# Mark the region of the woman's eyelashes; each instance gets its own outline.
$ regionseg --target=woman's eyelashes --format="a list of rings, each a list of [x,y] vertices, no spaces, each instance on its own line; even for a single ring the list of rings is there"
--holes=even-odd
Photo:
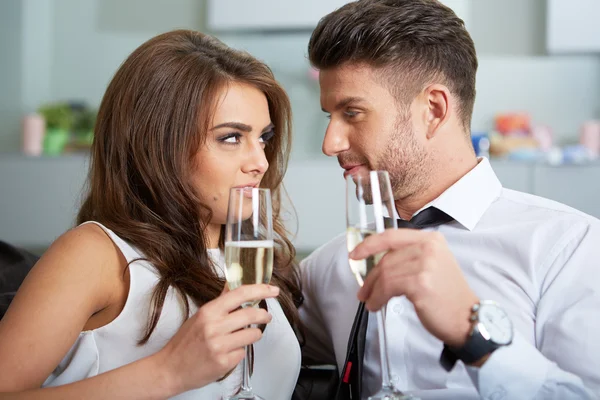
[[[237,144],[239,143],[242,136],[240,133],[231,133],[224,136],[219,137],[217,140],[220,142],[228,144]]]
[[[236,145],[241,142],[244,135],[238,132],[230,133],[226,135],[222,136],[217,139],[219,142],[232,145]],[[258,140],[262,143],[267,143],[275,136],[275,132],[273,129],[269,131],[262,134]]]
[[[261,135],[260,139],[263,143],[267,143],[275,136],[275,132],[274,129],[270,129],[272,130],[266,132]]]

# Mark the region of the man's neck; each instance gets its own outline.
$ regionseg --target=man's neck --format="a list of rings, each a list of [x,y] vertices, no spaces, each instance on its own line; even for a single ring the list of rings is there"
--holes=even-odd
[[[422,189],[405,198],[396,200],[395,204],[398,213],[401,218],[405,220],[410,220],[415,213],[426,205],[434,200],[463,177],[470,171],[477,166],[478,161],[473,153],[461,157],[449,156],[444,162],[438,163],[437,168],[432,169],[426,184]]]

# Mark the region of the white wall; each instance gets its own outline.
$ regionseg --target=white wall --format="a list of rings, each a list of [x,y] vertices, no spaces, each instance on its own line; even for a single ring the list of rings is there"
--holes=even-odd
[[[20,65],[21,57],[21,7],[17,0],[0,1],[0,151],[19,147],[19,123],[21,96],[20,80],[21,74]]]
[[[546,56],[546,17],[548,4],[546,0],[468,0],[470,5],[469,30],[475,42],[480,64],[477,80],[477,97],[473,118],[473,131],[486,130],[492,125],[494,116],[499,112],[522,111],[530,112],[534,123],[551,126],[559,143],[575,141],[582,121],[600,117],[600,59],[599,54],[574,54],[566,56]]]
[[[22,17],[21,22],[21,48],[22,52],[21,61],[21,113],[29,113],[35,111],[39,105],[53,99],[53,94],[51,89],[54,45],[54,24],[55,4],[54,0],[21,0]]]
[[[468,28],[475,42],[476,48],[479,55],[529,56],[545,54],[546,0],[466,0],[469,4],[470,15]]]
[[[203,0],[92,0],[0,0],[0,152],[13,152],[18,150],[20,145],[20,122],[23,115],[36,109],[44,102],[59,100],[82,100],[98,107],[107,84],[122,61],[139,45],[156,34],[176,28],[202,29],[205,4]]]
[[[600,3],[596,0],[570,0],[567,2],[563,0],[548,0],[547,25],[547,38],[546,42],[548,51],[552,53],[567,53],[596,52],[600,51],[600,27],[597,20],[600,16]]]
[[[108,82],[119,65],[134,48],[157,33],[180,27],[204,29],[205,1],[201,0],[61,0],[4,0],[0,4],[0,49],[4,55],[0,61],[0,150],[18,150],[21,114],[34,110],[43,101],[68,99],[85,100],[93,106],[98,105]],[[473,122],[474,131],[489,129],[496,112],[530,110],[535,122],[552,125],[560,142],[574,140],[582,120],[599,117],[600,93],[597,89],[600,78],[600,63],[598,55],[544,56],[546,0],[445,0],[464,17],[475,41],[479,56],[478,95]],[[236,47],[244,48],[269,63],[289,93],[294,107],[296,136],[293,156],[297,159],[311,159],[318,153],[325,123],[318,106],[318,87],[307,78],[306,46],[309,33],[281,33],[275,34],[219,34],[225,41]]]
[[[81,200],[82,187],[87,171],[87,158],[83,156],[68,156],[56,158],[45,157],[30,159],[16,155],[0,156],[0,186],[5,192],[0,197],[0,239],[17,245],[36,250],[45,248],[58,236],[71,227]],[[290,209],[283,216],[287,227],[295,232],[294,243],[300,252],[309,252],[345,230],[345,211],[344,207],[345,189],[342,172],[335,159],[322,159],[308,163],[298,162],[290,164],[285,180],[286,187],[295,207],[298,219],[296,220]],[[600,218],[600,185],[589,185],[600,173],[600,164],[555,168],[546,165],[497,161],[491,163],[504,187],[544,196],[567,204]],[[21,180],[11,179],[18,174]]]
[[[51,92],[56,99],[75,99],[84,100],[93,106],[98,106],[108,83],[119,66],[135,48],[156,34],[176,28],[199,29],[201,19],[201,2],[194,0],[171,0],[167,2],[159,0],[54,0],[54,52],[51,79]]]
[[[576,141],[580,126],[584,120],[600,117],[600,59],[596,56],[576,55],[564,57],[528,56],[484,56],[479,59],[480,65],[477,77],[477,99],[475,105],[472,126],[474,130],[485,130],[492,126],[494,116],[499,112],[518,111],[529,111],[534,123],[548,125],[553,129],[558,142]]]

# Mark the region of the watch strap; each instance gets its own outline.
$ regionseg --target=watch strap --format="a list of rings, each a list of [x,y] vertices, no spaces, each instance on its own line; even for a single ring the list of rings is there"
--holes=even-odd
[[[471,364],[483,358],[485,355],[489,354],[498,348],[497,344],[490,340],[486,339],[476,327],[462,348],[454,348],[452,349],[457,358],[464,362],[466,364]]]
[[[451,371],[458,360],[457,356],[453,352],[450,347],[445,344],[444,343],[444,347],[440,357],[440,363],[444,369],[448,372],[450,372]]]
[[[459,348],[451,347],[445,344],[440,359],[441,364],[448,372],[452,369],[458,360],[462,361],[466,364],[471,364],[477,361],[496,350],[499,346],[493,342],[484,338],[480,331],[476,327],[465,343],[463,347]]]

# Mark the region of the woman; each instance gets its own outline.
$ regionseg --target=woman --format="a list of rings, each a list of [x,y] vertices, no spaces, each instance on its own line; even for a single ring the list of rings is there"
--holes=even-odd
[[[79,226],[59,237],[29,274],[0,325],[0,395],[3,399],[56,398],[116,399],[155,398],[208,399],[225,397],[237,391],[241,380],[240,367],[245,345],[254,344],[254,391],[268,399],[290,399],[300,367],[299,345],[294,333],[298,320],[296,308],[302,299],[292,263],[295,255],[279,218],[279,195],[290,147],[290,102],[267,66],[247,54],[231,49],[212,37],[189,31],[174,31],[154,37],[134,51],[116,73],[103,98],[96,123],[87,197],[78,215]],[[258,186],[272,189],[274,229],[278,236],[272,285],[250,285],[228,292],[224,289],[222,248],[229,189],[238,186]],[[267,299],[265,308],[238,309],[242,303],[254,299]],[[257,328],[241,329],[251,324],[268,324],[263,333]]]

